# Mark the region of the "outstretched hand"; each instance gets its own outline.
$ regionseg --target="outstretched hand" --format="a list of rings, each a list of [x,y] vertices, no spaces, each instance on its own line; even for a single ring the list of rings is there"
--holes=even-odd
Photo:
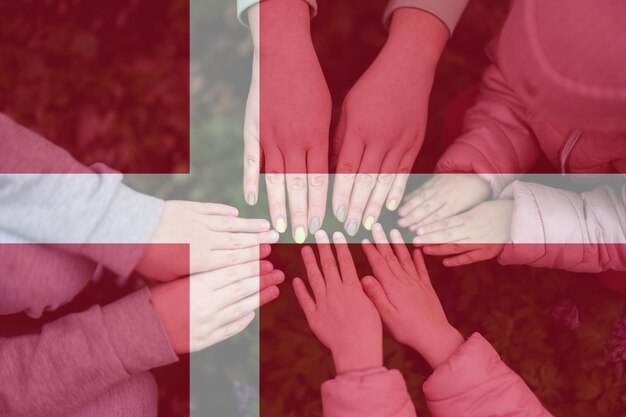
[[[364,277],[362,283],[366,293],[375,305],[383,321],[396,340],[413,348],[423,356],[433,369],[444,363],[458,348],[465,341],[459,332],[449,324],[439,299],[432,285],[420,250],[416,248],[411,256],[397,229],[391,232],[392,245],[390,245],[380,224],[376,224],[373,229],[373,234],[376,245],[364,240],[363,248],[374,273],[374,277]]]
[[[321,342],[331,350],[337,373],[367,369],[382,366],[383,361],[382,344],[382,325],[376,308],[363,291],[346,241],[343,235],[338,232],[333,235],[339,267],[337,267],[330,243],[325,232],[319,231],[315,234],[320,255],[321,272],[311,247],[306,246],[301,250],[313,296],[310,295],[302,279],[296,277],[293,281],[294,291],[312,330]]]

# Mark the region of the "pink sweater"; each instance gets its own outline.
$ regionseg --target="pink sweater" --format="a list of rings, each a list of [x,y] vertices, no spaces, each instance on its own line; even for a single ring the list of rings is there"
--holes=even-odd
[[[0,415],[9,417],[102,416],[122,416],[153,417],[157,416],[157,391],[154,379],[148,370],[174,362],[178,359],[151,304],[149,291],[145,288],[103,307],[94,306],[83,312],[68,315],[45,325],[39,332],[10,337],[0,337]],[[12,245],[0,245],[0,314],[5,315],[23,313],[36,318],[69,302],[88,284],[96,268],[94,262],[48,245],[20,244]]]
[[[458,350],[446,363],[437,368],[424,384],[423,388],[429,410],[434,417],[481,417],[486,416],[499,417],[551,417],[550,413],[546,410],[520,377],[503,363],[491,345],[476,332]],[[339,376],[322,384],[322,397],[324,417],[418,417],[400,371],[380,368],[361,372],[355,372]]]
[[[463,133],[444,154],[437,166],[438,172],[476,172],[490,183],[494,197],[515,200],[510,245],[506,246],[499,259],[502,264],[523,264],[585,272],[597,272],[609,270],[626,270],[626,176],[619,190],[603,184],[588,192],[576,193],[542,185],[516,181],[520,175],[529,171],[540,156],[544,156],[563,173],[580,174],[609,173],[626,173],[626,18],[626,3],[622,1],[597,2],[592,0],[525,0],[516,1],[498,39],[489,49],[493,65],[485,71],[477,104],[466,113]]]

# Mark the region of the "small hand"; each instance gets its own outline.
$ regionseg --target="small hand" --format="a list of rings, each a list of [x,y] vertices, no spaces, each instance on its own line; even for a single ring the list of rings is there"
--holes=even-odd
[[[414,232],[419,226],[427,225],[460,213],[481,203],[490,197],[491,191],[489,184],[479,176],[475,174],[437,174],[405,198],[404,203],[398,210],[400,217],[397,224],[401,227],[407,227]]]
[[[494,200],[484,202],[464,213],[427,225],[418,227],[417,232],[418,236],[413,240],[414,244],[424,246],[424,253],[443,256],[450,255],[455,255],[444,260],[444,266],[459,266],[493,258],[499,255],[505,244],[509,242],[513,210],[513,200]]]
[[[307,246],[302,249],[302,255],[311,287],[313,292],[313,297],[309,294],[303,281],[298,277],[293,280],[294,291],[312,330],[321,342],[331,350],[336,370],[340,373],[382,366],[382,325],[375,307],[363,291],[346,241],[342,234],[337,232],[333,237],[337,254],[338,270],[326,232],[319,231],[315,234],[320,255],[321,273],[311,248]]]
[[[372,245],[369,241],[364,241],[363,248],[374,273],[375,277],[365,277],[362,281],[365,292],[374,303],[383,321],[396,340],[413,348],[425,358],[432,368],[436,368],[447,360],[458,348],[465,341],[458,331],[450,325],[428,275],[421,252],[417,248],[411,256],[397,229],[391,232],[393,248],[388,242],[380,225],[376,224],[372,230],[376,246]]]
[[[167,201],[157,228],[136,269],[148,277],[162,281],[166,281],[198,272],[204,272],[261,259],[269,255],[270,249],[269,244],[278,242],[278,233],[270,228],[269,221],[261,219],[245,219],[237,217],[238,212],[236,208],[219,204],[182,201]]]
[[[201,350],[228,338],[242,331],[252,322],[256,309],[278,297],[279,291],[277,285],[284,281],[284,274],[278,270],[273,270],[272,264],[266,261],[241,264],[192,276],[152,287],[150,291],[153,305],[165,329],[169,339],[175,351],[180,354]]]

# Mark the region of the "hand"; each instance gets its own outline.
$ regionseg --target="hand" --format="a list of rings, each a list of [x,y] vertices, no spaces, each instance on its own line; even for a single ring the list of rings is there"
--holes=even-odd
[[[293,280],[294,291],[312,330],[321,342],[331,350],[337,374],[382,366],[382,325],[378,314],[373,304],[363,292],[347,243],[343,235],[338,232],[333,235],[339,265],[338,269],[325,231],[317,231],[316,237],[323,274],[319,269],[312,249],[307,246],[302,249],[302,255],[314,297],[311,297],[302,280],[298,277]]]
[[[389,210],[395,210],[402,197],[409,174],[423,142],[426,125],[429,98],[437,61],[448,37],[448,32],[443,23],[433,16],[418,9],[403,8],[394,12],[389,38],[379,55],[349,92],[345,98],[333,145],[333,159],[336,163],[336,176],[332,199],[333,211],[339,221],[344,222],[347,233],[352,236],[357,234],[361,222],[368,231],[376,221],[385,202]],[[420,43],[418,39],[426,39],[431,42]]]
[[[255,43],[252,81],[247,104],[244,126],[244,194],[248,204],[256,204],[261,163],[263,159],[270,214],[274,227],[281,233],[285,232],[287,227],[285,184],[288,192],[292,231],[295,241],[301,243],[305,240],[308,229],[313,233],[321,227],[324,219],[328,181],[328,141],[331,112],[331,97],[310,37],[308,4],[304,1],[282,0],[271,0],[250,8],[249,19]]]
[[[441,256],[456,255],[443,260],[445,266],[459,266],[493,258],[499,255],[510,238],[510,231],[514,206],[512,200],[495,200],[482,203],[467,212],[427,225],[418,227],[417,231],[418,235],[413,241],[414,244],[424,246],[424,253]]]
[[[277,298],[279,294],[278,284],[284,281],[284,275],[281,271],[273,270],[272,264],[266,261],[247,263],[216,270],[163,284],[150,288],[152,302],[175,351],[180,354],[201,350],[228,338],[240,332],[250,324],[254,318],[254,311],[259,307]]]
[[[362,282],[365,292],[375,305],[383,321],[396,340],[411,347],[420,353],[433,369],[446,362],[453,353],[463,344],[464,340],[458,331],[450,325],[428,275],[421,252],[417,249],[413,251],[412,258],[397,229],[391,232],[392,247],[388,242],[380,224],[376,224],[372,230],[376,246],[367,241],[362,244],[375,276],[363,278]]]
[[[145,276],[162,281],[166,281],[198,272],[204,272],[261,259],[267,257],[270,252],[269,244],[277,242],[279,237],[277,232],[270,229],[269,221],[261,219],[245,219],[237,217],[238,212],[236,208],[219,204],[181,201],[167,201],[157,228],[136,269]]]
[[[405,203],[397,210],[400,217],[397,224],[401,227],[407,227],[414,232],[419,226],[428,224],[445,219],[469,209],[481,203],[490,197],[491,191],[489,184],[479,176],[475,174],[437,174],[405,198]]]

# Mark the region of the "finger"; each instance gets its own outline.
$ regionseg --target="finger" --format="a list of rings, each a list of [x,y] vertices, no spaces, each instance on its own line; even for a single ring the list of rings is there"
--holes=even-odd
[[[403,156],[398,167],[395,178],[393,182],[387,198],[387,206],[390,211],[394,211],[398,206],[403,197],[407,183],[417,155],[416,153],[408,153]]]
[[[422,247],[422,251],[428,255],[439,256],[444,256],[458,254],[476,249],[469,245],[456,243],[454,244],[430,245]]]
[[[463,219],[460,215],[448,218],[432,223],[417,227],[416,230],[418,236],[429,234],[440,231],[452,228],[459,227],[463,226]]]
[[[437,195],[437,190],[433,189],[425,189],[420,187],[416,190],[409,196],[406,197],[402,206],[398,209],[398,213],[400,217],[404,217],[410,214],[414,210],[424,204]]]
[[[277,242],[279,238],[278,232],[274,230],[269,230],[271,231],[258,233],[243,233],[221,232],[214,232],[214,249],[219,250],[238,249],[252,247],[256,247],[262,243],[272,244]]]
[[[307,274],[308,279],[310,284],[316,301],[319,302],[326,292],[326,284],[317,264],[317,261],[312,249],[308,246],[305,246],[301,251],[301,253]]]
[[[467,238],[467,231],[465,227],[461,226],[462,227],[455,227],[435,232],[428,234],[417,236],[413,239],[413,243],[420,245],[432,244],[451,243]]]
[[[177,201],[177,203],[182,205],[186,208],[190,210],[194,211],[200,214],[209,215],[234,216],[238,216],[238,209],[234,207],[222,204],[210,203],[199,202],[185,201]]]
[[[271,286],[261,290],[259,294],[259,306],[261,307],[265,305],[278,298],[280,294],[280,290],[278,286]]]
[[[247,328],[253,321],[255,317],[255,312],[251,311],[245,316],[233,322],[225,324],[221,327],[215,330],[212,335],[212,342],[210,345],[218,343],[227,339],[241,332]]]
[[[382,163],[379,175],[377,177],[375,185],[365,209],[364,220],[363,224],[366,230],[371,230],[372,226],[378,219],[395,179],[396,174],[402,155],[391,151],[384,159]],[[395,210],[396,207],[394,205],[397,200],[389,205]]]
[[[266,258],[271,252],[271,245],[264,244],[257,247],[254,246],[242,249],[226,250],[217,250],[211,252],[208,260],[204,266],[207,270],[211,270],[252,261],[257,261]]]
[[[388,241],[384,231],[382,227],[379,223],[376,223],[373,228],[372,233],[378,252],[381,254],[388,266],[390,271],[398,278],[403,276],[404,271],[397,258],[391,246]]]
[[[261,274],[267,274],[273,271],[274,268],[272,263],[268,261],[263,260],[261,261],[252,261],[244,263],[238,265],[234,265],[212,271],[194,275],[193,278],[202,279],[210,289],[216,290],[232,284],[241,280],[252,277],[257,277]]]
[[[266,173],[265,178],[268,197],[268,202],[270,214],[274,228],[280,233],[284,233],[287,228],[286,217],[285,184],[284,166],[283,162],[282,155],[277,149],[273,149],[266,154]]]
[[[347,212],[353,187],[357,172],[359,168],[363,152],[363,145],[359,140],[357,143],[349,142],[341,149],[336,172],[333,190],[332,207],[336,217],[342,223],[346,220]]]
[[[440,210],[445,204],[445,200],[438,195],[436,195],[426,200],[411,211],[406,215],[402,217],[398,220],[398,225],[401,227],[407,227],[414,225],[418,223],[423,219],[432,214]]]
[[[343,148],[346,130],[346,120],[343,109],[342,110],[335,132],[335,136],[331,145],[331,149],[330,166],[333,172],[337,172],[337,168],[341,149]]]
[[[249,233],[268,231],[270,228],[270,223],[264,219],[247,219],[238,217],[217,215],[218,216],[206,216],[204,222],[210,230],[221,232],[251,232]]]
[[[286,181],[287,185],[289,206],[291,221],[291,227],[294,240],[299,244],[303,243],[306,239],[308,224],[307,195],[307,176],[306,157],[304,151],[294,151],[290,154],[285,156],[286,174]]]
[[[357,284],[359,281],[357,273],[351,253],[346,240],[342,233],[336,231],[333,235],[333,240],[336,252],[337,252],[337,258],[339,265],[341,275],[343,282]]]
[[[382,158],[379,152],[373,148],[366,148],[355,180],[350,198],[346,223],[345,228],[348,235],[355,236],[363,219],[363,213],[375,184],[381,164]],[[368,219],[368,224],[373,220],[374,219]],[[374,226],[372,222],[370,226]]]
[[[422,252],[418,249],[414,249],[412,254],[413,262],[417,271],[419,279],[426,284],[431,288],[433,288],[424,260]]]
[[[243,175],[243,183],[244,199],[248,205],[254,205],[257,201],[260,171],[260,144],[258,138],[248,134],[249,135],[244,134],[244,152]]]
[[[444,259],[443,264],[447,267],[454,267],[478,262],[487,260],[492,258],[498,254],[492,251],[490,245],[487,248],[483,247],[479,249],[471,250],[462,254]]]
[[[432,190],[437,184],[441,177],[439,174],[435,174],[427,180],[416,189],[411,192],[405,197],[405,201],[412,199],[417,195],[422,192],[426,190]]]
[[[219,306],[228,306],[252,295],[258,293],[264,289],[278,284],[284,282],[284,272],[277,270],[271,272],[262,276],[256,276],[244,279],[234,282],[215,291],[216,303]]]
[[[328,188],[328,152],[327,147],[319,146],[309,150],[307,156],[308,204],[308,218],[309,232],[313,234],[320,229],[323,223],[326,209],[326,204]]]
[[[439,223],[444,223],[445,225],[445,220],[459,213],[452,209],[452,205],[444,203],[440,208],[415,223],[408,228],[412,231],[422,230],[421,228],[424,226]],[[441,228],[450,227],[446,225]],[[422,232],[426,234],[426,231]],[[420,232],[417,233],[420,234]]]
[[[377,279],[371,276],[365,276],[361,281],[364,292],[373,303],[384,320],[393,310],[394,308],[389,300],[383,287],[377,280]]]
[[[409,251],[400,233],[397,229],[393,229],[390,233],[391,241],[393,245],[395,253],[401,265],[407,274],[412,275],[418,275],[416,270]]]
[[[278,287],[272,286],[264,290],[239,300],[223,308],[217,313],[216,322],[219,323],[227,323],[235,321],[245,316],[259,308],[262,304],[262,301],[270,302],[266,300],[272,296],[277,297]],[[264,300],[262,297],[263,291],[266,291],[266,295]]]
[[[303,281],[299,277],[295,277],[292,282],[293,288],[297,299],[308,321],[316,311],[316,307],[315,300],[311,296],[308,291]]]
[[[386,262],[382,256],[378,251],[374,245],[365,238],[362,242],[362,246],[367,259],[374,274],[380,281],[384,286],[389,280],[392,274]]]
[[[331,288],[332,286],[341,284],[341,277],[339,273],[328,237],[325,231],[319,230],[315,235],[318,249],[320,256],[320,262],[326,283],[327,289]]]

